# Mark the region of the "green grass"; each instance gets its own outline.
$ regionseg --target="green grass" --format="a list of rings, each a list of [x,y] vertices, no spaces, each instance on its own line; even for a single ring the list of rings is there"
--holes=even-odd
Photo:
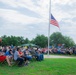
[[[57,59],[53,58],[55,59],[52,58],[50,59],[43,59],[45,60],[40,62],[36,61],[31,61],[29,65],[24,67],[20,67],[14,66],[10,67],[6,64],[2,64],[2,66],[0,63],[0,75],[76,75],[76,59],[59,59],[55,58]]]

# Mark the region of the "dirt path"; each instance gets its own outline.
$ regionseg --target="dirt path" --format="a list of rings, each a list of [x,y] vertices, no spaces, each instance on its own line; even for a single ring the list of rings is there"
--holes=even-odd
[[[76,57],[71,56],[67,56],[57,55],[44,55],[44,58],[76,58]]]

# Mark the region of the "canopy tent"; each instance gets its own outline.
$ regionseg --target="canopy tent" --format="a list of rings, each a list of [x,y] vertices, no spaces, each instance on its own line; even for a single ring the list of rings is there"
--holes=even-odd
[[[39,46],[31,43],[29,44],[23,44],[20,46],[24,46],[33,47],[37,47]]]

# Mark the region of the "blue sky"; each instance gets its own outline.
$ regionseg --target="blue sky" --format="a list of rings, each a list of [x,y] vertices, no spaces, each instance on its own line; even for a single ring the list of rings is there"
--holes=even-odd
[[[48,36],[48,31],[49,15],[49,2],[50,0],[0,0],[0,36],[6,35],[8,36],[12,35],[17,36],[23,36],[25,38],[29,38],[30,40],[36,37],[38,33],[39,34],[45,34],[43,35]],[[76,44],[76,32],[75,34],[76,30],[76,0],[51,0],[51,8],[51,12],[58,22],[60,27],[60,31],[58,27],[51,25],[50,26],[50,35],[54,32],[60,32],[65,36],[67,36],[72,37]]]

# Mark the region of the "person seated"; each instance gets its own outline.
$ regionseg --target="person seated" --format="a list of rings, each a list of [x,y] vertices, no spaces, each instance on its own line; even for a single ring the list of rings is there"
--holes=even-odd
[[[32,55],[30,53],[28,49],[26,49],[25,51],[24,49],[24,54],[28,61],[28,62],[32,59]]]
[[[31,58],[26,56],[25,57],[24,51],[23,53],[21,48],[19,51],[19,53],[24,60],[25,62],[24,66],[27,66],[29,62],[30,59],[31,61]]]
[[[30,53],[34,59],[34,56],[36,59],[36,53],[35,49],[31,48]]]
[[[14,60],[19,61],[18,66],[22,66],[23,62],[24,60],[26,64],[26,57],[23,56],[25,55],[21,52],[20,48],[17,48],[17,51],[15,51],[14,56]]]
[[[11,49],[8,51],[6,51],[5,56],[8,56],[11,63],[13,59],[13,53]]]
[[[38,47],[36,50],[36,54],[35,54],[37,58],[35,59],[38,61],[40,61],[44,59],[44,57],[42,53],[38,50]]]
[[[4,62],[6,60],[9,66],[11,66],[11,63],[8,56],[5,56],[3,52],[0,52],[0,62]]]

